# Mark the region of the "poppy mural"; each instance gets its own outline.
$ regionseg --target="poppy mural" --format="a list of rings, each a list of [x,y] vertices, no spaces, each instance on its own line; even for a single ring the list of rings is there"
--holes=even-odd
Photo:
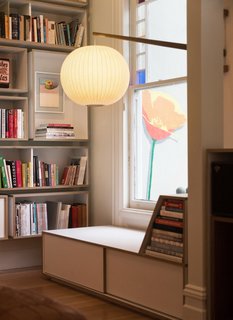
[[[148,90],[144,90],[142,93],[142,111],[143,119],[145,126],[147,132],[151,141],[151,147],[149,163],[149,167],[147,189],[147,200],[150,200],[151,194],[151,188],[153,176],[154,160],[155,147],[156,143],[160,142],[161,143],[165,141],[170,138],[175,139],[175,131],[181,128],[185,124],[187,120],[185,114],[182,113],[179,105],[175,99],[168,95],[164,93]]]

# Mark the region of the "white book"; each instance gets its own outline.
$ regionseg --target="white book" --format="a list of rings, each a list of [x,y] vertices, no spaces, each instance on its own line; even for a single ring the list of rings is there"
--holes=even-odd
[[[80,159],[79,175],[78,176],[77,185],[82,185],[84,183],[84,179],[86,170],[87,162],[87,156],[82,156]]]
[[[81,24],[80,24],[78,28],[77,34],[76,35],[75,44],[74,46],[78,48],[79,47],[81,47],[84,34],[85,27]]]
[[[17,109],[17,138],[22,138],[22,111],[21,109]]]
[[[55,27],[55,21],[48,20],[47,27],[48,28],[47,33],[48,37],[47,39],[47,43],[51,44],[55,44],[56,43],[55,38],[56,40]]]
[[[10,165],[6,165],[7,169],[7,173],[9,181],[9,185],[8,186],[9,188],[13,188],[12,179],[11,170]]]
[[[20,232],[20,236],[26,236],[31,235],[31,224],[30,207],[30,203],[21,203],[20,205],[20,209],[19,213],[20,217],[19,216]]]
[[[44,43],[44,19],[43,15],[39,15],[40,27],[40,39],[41,41],[39,42]]]
[[[9,16],[9,39],[12,39],[12,18],[13,17]]]
[[[1,109],[1,138],[5,138],[6,136],[6,131],[5,133],[6,128],[5,124],[6,110],[7,109]]]

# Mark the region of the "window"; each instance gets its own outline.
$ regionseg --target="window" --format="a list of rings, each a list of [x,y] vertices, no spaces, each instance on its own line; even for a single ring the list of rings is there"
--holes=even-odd
[[[136,45],[131,45],[131,74],[133,75],[131,81],[129,110],[130,130],[129,193],[129,204],[131,208],[149,208],[153,207],[160,194],[172,194],[186,192],[187,188],[187,76],[186,50],[176,49],[137,43]],[[132,28],[131,34],[135,36],[171,42],[186,43],[186,0],[150,0],[144,1],[130,0],[131,24]]]

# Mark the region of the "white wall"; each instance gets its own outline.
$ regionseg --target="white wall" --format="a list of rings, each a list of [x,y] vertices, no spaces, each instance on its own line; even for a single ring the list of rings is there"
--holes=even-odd
[[[90,122],[91,162],[91,190],[90,213],[91,211],[90,221],[92,225],[99,225],[112,224],[112,216],[114,204],[114,184],[113,184],[115,160],[114,151],[114,141],[113,130],[115,123],[115,112],[114,108],[118,108],[118,103],[112,106],[100,107],[91,107],[90,114]],[[92,37],[92,32],[118,33],[119,21],[117,11],[117,6],[120,1],[108,0],[91,0],[89,5],[90,23],[90,43],[117,47],[117,42],[111,39]]]

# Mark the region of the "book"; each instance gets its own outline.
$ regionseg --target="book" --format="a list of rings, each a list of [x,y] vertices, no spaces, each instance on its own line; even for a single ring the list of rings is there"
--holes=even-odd
[[[60,223],[60,229],[64,229],[68,228],[69,222],[69,217],[71,205],[69,204],[67,204],[63,203],[62,206],[61,211],[62,213]]]
[[[48,229],[48,222],[47,207],[47,203],[43,202],[39,203],[36,203],[37,212],[38,230],[38,234],[42,234],[42,231]]]
[[[11,188],[15,188],[17,187],[16,172],[16,168],[15,161],[13,160],[6,160],[6,165],[10,167],[11,183],[12,181],[11,186],[12,184]]]
[[[3,158],[3,162],[4,170],[6,175],[7,183],[7,188],[10,188],[10,183],[9,170],[7,168],[6,160],[7,159]]]
[[[6,35],[5,28],[5,15],[4,11],[0,11],[0,36],[1,38],[5,38],[5,33]]]
[[[45,128],[52,127],[50,128],[56,127],[54,128],[59,127],[59,128],[68,127],[68,128],[72,127],[71,124],[67,123],[42,123],[38,128]]]
[[[4,159],[1,155],[0,157],[0,161],[1,175],[3,188],[8,188],[7,175],[6,169],[4,163]]]
[[[30,203],[24,202],[26,203],[21,202],[23,203],[19,203],[18,210],[18,216],[19,232],[19,236],[27,236],[31,235],[31,218],[30,207]]]
[[[79,23],[79,20],[77,19],[73,20],[69,23],[70,34],[71,46],[74,46],[75,42],[75,39]]]
[[[81,47],[83,39],[85,28],[82,24],[79,24],[78,29],[76,33],[75,42],[74,46],[78,48]]]
[[[5,38],[8,39],[9,39],[9,17],[6,13],[5,15]]]
[[[25,26],[24,19],[24,15],[19,15],[19,40],[24,41],[25,37],[25,29],[24,31]]]
[[[15,13],[11,13],[10,15],[11,19],[12,33],[12,39],[17,40],[19,40],[19,14]]]
[[[163,201],[162,205],[162,209],[168,210],[172,210],[177,211],[175,210],[182,211],[184,210],[184,202],[182,200],[176,199],[167,199]]]
[[[167,218],[160,217],[156,217],[155,219],[155,223],[158,224],[160,224],[168,226],[172,226],[176,227],[183,228],[184,224],[183,221],[179,220],[165,219]]]
[[[22,164],[21,160],[17,160],[15,161],[16,167],[16,175],[17,187],[22,187]]]
[[[4,109],[1,109],[1,138],[6,138],[6,109],[2,108]]]
[[[47,43],[51,44],[55,44],[56,42],[56,36],[55,21],[49,20],[48,21],[48,36]]]
[[[181,211],[176,211],[161,209],[159,213],[161,217],[162,216],[167,217],[172,217],[176,218],[183,219],[183,212]]]
[[[32,33],[31,16],[29,15],[24,15],[24,40],[27,41],[32,41]]]
[[[32,235],[36,235],[38,232],[37,225],[37,221],[36,206],[34,202],[30,203],[30,215],[31,229],[31,233]]]
[[[71,207],[71,211],[69,223],[69,227],[74,228],[81,227],[82,225],[82,204],[73,204]]]
[[[62,202],[60,201],[48,201],[46,202],[47,204],[48,222],[48,229],[51,230],[58,229],[59,222],[59,218],[62,206]]]
[[[84,180],[86,171],[87,163],[87,156],[82,156],[80,159],[79,175],[78,176],[77,185],[81,185],[84,184]]]
[[[7,88],[9,88],[10,80],[10,63],[9,59],[4,58],[0,58],[0,87]]]

